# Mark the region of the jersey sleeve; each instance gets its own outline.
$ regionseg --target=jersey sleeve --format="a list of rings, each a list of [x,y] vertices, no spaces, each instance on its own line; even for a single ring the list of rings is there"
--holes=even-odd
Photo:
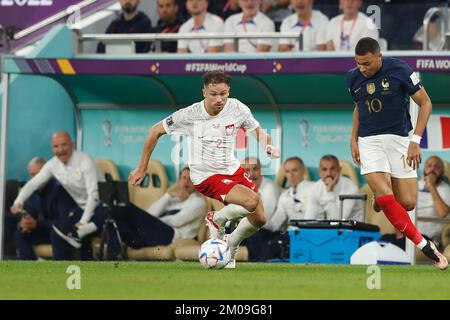
[[[353,73],[351,69],[346,75],[346,82],[348,91],[351,96],[353,100],[353,101],[357,102],[356,95],[355,97],[354,93],[352,89],[353,85]]]
[[[422,83],[419,78],[418,76],[411,68],[407,63],[403,62],[402,61],[402,65],[400,73],[400,80],[405,88],[409,95],[413,95],[414,94],[422,87]]]
[[[243,128],[248,132],[250,132],[254,130],[258,127],[260,126],[259,122],[255,119],[250,110],[248,106],[247,106],[241,102],[239,102],[239,107],[241,111],[243,114],[244,119],[242,124],[242,128]]]
[[[188,118],[189,114],[189,106],[188,108],[184,108],[177,111],[162,121],[163,126],[167,134],[171,135],[176,134],[185,134],[187,131],[188,126],[189,128],[189,122]]]

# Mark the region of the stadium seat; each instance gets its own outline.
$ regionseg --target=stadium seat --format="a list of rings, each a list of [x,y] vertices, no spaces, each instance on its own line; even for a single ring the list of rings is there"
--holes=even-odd
[[[339,160],[339,162],[341,169],[341,175],[346,177],[353,181],[355,184],[359,186],[359,178],[355,168],[352,164],[352,163],[346,160]]]
[[[168,179],[166,171],[162,163],[156,160],[149,160],[148,169],[147,168],[146,178],[142,186],[135,187],[129,184],[129,191],[130,201],[138,207],[144,210],[147,210],[149,206],[159,198],[167,191],[168,185]]]
[[[450,224],[446,224],[442,226],[444,227],[443,228],[441,234],[441,246],[444,248],[450,245]]]
[[[36,257],[44,259],[52,259],[53,254],[52,250],[52,246],[49,244],[41,244],[39,245],[34,245],[33,248],[34,253]]]
[[[444,250],[443,253],[446,258],[450,261],[450,245],[447,245]]]
[[[280,166],[274,181],[282,190],[285,190],[287,188],[285,187],[287,180],[285,175],[285,171],[284,166]],[[304,180],[311,181],[308,169],[306,168],[304,176]]]
[[[444,174],[447,178],[448,182],[450,182],[450,162],[445,160],[444,161]]]
[[[366,208],[366,222],[372,224],[379,226],[381,235],[395,233],[395,229],[393,225],[389,222],[382,211],[378,212],[375,212],[372,207],[372,203],[373,193],[367,183],[360,188],[360,192],[367,194],[367,200],[365,204]]]
[[[106,181],[119,181],[121,180],[120,175],[118,169],[116,165],[112,160],[108,159],[96,159],[96,163],[99,170],[102,175],[104,175]]]

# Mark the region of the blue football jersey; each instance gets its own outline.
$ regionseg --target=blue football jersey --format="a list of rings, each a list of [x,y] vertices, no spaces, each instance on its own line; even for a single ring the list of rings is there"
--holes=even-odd
[[[417,92],[422,86],[421,82],[407,63],[396,58],[386,57],[382,57],[382,68],[371,78],[367,78],[362,75],[358,68],[354,68],[347,73],[347,85],[353,99],[357,103],[359,114],[359,128],[358,135],[361,137],[384,134],[393,134],[403,136],[407,136],[412,129],[411,119],[409,112],[410,96]]]

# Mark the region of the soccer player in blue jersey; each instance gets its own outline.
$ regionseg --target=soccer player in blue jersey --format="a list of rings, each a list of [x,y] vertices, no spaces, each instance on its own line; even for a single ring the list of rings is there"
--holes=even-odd
[[[421,161],[420,140],[432,110],[431,101],[420,80],[407,63],[399,59],[382,56],[378,42],[372,38],[366,37],[359,41],[355,49],[355,58],[357,67],[349,71],[347,75],[347,87],[355,103],[353,118],[353,127],[351,141],[351,151],[353,160],[356,164],[361,166],[361,172],[365,177],[375,196],[374,208],[378,211],[382,209],[387,218],[394,226],[414,243],[428,257],[434,261],[434,265],[441,270],[445,270],[448,264],[447,259],[436,248],[433,242],[425,239],[413,224],[407,212],[415,208],[417,196],[417,169]],[[420,108],[414,133],[409,113],[409,96],[415,101]]]

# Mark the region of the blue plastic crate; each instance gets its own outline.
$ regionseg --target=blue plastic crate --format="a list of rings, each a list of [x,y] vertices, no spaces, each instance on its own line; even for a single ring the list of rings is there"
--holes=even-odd
[[[289,231],[290,243],[290,262],[299,263],[312,263],[335,264],[349,264],[351,255],[361,246],[369,242],[379,240],[380,236],[379,232],[342,229],[326,229],[301,228]]]

